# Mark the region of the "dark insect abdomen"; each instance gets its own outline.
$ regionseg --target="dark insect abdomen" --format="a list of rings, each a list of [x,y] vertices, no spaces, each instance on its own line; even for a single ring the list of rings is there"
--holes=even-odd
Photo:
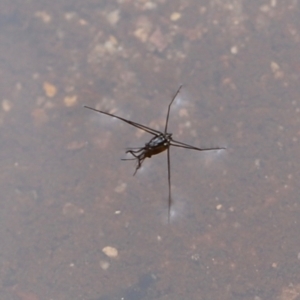
[[[169,148],[170,142],[170,137],[168,134],[167,136],[163,135],[159,135],[152,138],[145,146],[145,157],[149,157],[149,158],[154,155],[158,154],[164,151]]]

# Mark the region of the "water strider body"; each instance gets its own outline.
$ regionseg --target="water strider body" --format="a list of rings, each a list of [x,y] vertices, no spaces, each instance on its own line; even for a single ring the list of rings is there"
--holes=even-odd
[[[166,150],[167,150],[168,174],[168,188],[169,192],[168,199],[168,222],[170,219],[170,212],[172,204],[171,189],[170,157],[170,146],[200,151],[205,151],[225,149],[224,147],[206,148],[198,148],[188,144],[174,140],[172,137],[172,133],[167,133],[170,110],[172,104],[182,88],[181,84],[177,91],[173,97],[168,107],[164,132],[159,131],[141,124],[134,122],[104,111],[98,110],[92,107],[84,106],[84,107],[109,116],[116,118],[129,124],[148,133],[153,135],[153,137],[144,147],[127,149],[125,153],[129,153],[134,157],[127,159],[121,159],[124,160],[136,160],[137,162],[135,171],[133,175],[135,175],[137,171],[142,165],[142,164],[146,158],[150,158],[154,155],[156,155]]]

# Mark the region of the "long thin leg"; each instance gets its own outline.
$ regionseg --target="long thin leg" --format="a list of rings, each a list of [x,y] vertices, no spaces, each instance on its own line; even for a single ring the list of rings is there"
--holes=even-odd
[[[123,121],[124,122],[142,130],[149,133],[153,135],[161,134],[161,132],[157,130],[151,128],[141,124],[128,120],[118,116],[104,111],[98,110],[94,108],[86,106],[83,106],[86,108],[97,112],[100,113],[116,118]]]
[[[170,147],[168,147],[167,151],[167,155],[168,171],[168,187],[169,191],[168,202],[168,223],[170,223],[170,217],[172,201],[171,192],[171,179],[170,162]]]
[[[140,147],[138,148],[127,148],[126,153],[129,153],[134,154],[132,153],[138,154],[145,151],[145,147]]]
[[[169,120],[170,108],[173,102],[179,93],[182,87],[182,85],[180,85],[177,91],[173,97],[168,107],[168,110],[166,120],[165,128],[164,132],[166,135],[167,131],[168,123]]]
[[[134,173],[133,175],[134,177],[137,171],[142,165],[142,164],[146,157],[145,158],[144,153],[136,154],[134,152],[130,151],[128,151],[133,157],[134,155],[134,158],[122,159],[120,160],[135,160],[137,161],[137,165]]]
[[[135,175],[138,170],[139,168],[140,170],[140,166],[141,168],[143,161],[146,159],[144,158],[137,158],[138,162],[137,160],[137,165],[134,173],[133,176],[135,176]]]
[[[189,149],[194,150],[202,151],[217,150],[225,149],[227,148],[221,147],[204,148],[199,148],[191,145],[174,140],[172,140],[170,144],[171,145],[177,147]]]

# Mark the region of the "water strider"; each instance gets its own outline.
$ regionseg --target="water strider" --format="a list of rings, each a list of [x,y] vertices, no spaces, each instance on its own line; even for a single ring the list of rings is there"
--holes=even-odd
[[[134,122],[104,111],[98,110],[92,107],[84,106],[84,107],[97,112],[116,118],[125,122],[137,128],[149,133],[153,135],[152,139],[142,147],[138,148],[131,148],[127,149],[126,153],[130,153],[133,157],[128,159],[121,159],[124,160],[136,160],[137,162],[135,171],[133,175],[135,175],[138,169],[141,167],[144,160],[160,153],[167,150],[168,177],[168,189],[169,193],[168,198],[168,221],[170,221],[170,212],[172,204],[171,189],[170,157],[170,146],[200,151],[205,151],[227,149],[223,147],[207,148],[198,148],[193,146],[173,139],[171,133],[167,133],[170,110],[172,104],[182,88],[181,84],[173,97],[168,107],[164,132],[159,131],[141,124]]]

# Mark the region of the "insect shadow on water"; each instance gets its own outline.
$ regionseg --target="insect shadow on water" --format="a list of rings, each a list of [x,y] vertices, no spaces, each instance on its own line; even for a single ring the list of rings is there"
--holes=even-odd
[[[150,134],[153,135],[152,139],[142,147],[136,148],[127,148],[126,153],[131,154],[133,158],[121,159],[124,160],[136,160],[137,162],[136,168],[133,175],[134,176],[146,158],[150,158],[154,155],[156,155],[166,150],[167,150],[167,156],[168,178],[168,223],[170,220],[170,212],[172,204],[171,187],[170,155],[170,146],[200,151],[206,151],[227,149],[223,147],[204,148],[200,148],[178,141],[173,139],[172,134],[167,132],[168,128],[168,124],[171,106],[174,101],[179,93],[183,85],[180,85],[168,106],[168,108],[165,125],[164,131],[162,132],[141,124],[135,122],[130,120],[125,119],[116,115],[87,106],[84,106],[85,108],[116,118]]]

